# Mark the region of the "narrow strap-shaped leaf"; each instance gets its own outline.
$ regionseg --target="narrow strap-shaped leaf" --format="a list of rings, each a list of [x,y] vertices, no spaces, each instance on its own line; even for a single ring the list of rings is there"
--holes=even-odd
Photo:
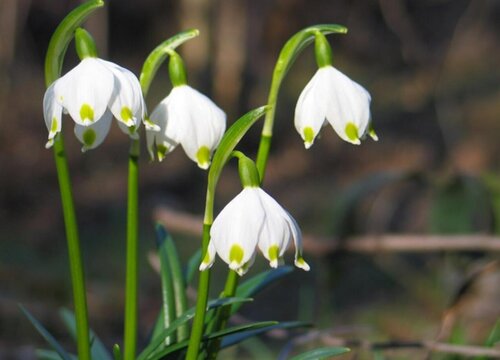
[[[186,286],[191,283],[194,277],[195,273],[197,273],[199,265],[201,261],[201,249],[198,249],[189,259],[186,266],[185,273],[185,282]]]
[[[309,351],[298,355],[293,357],[289,360],[315,360],[328,359],[334,356],[338,356],[339,355],[344,354],[350,351],[350,349],[341,347],[323,347],[325,348],[320,348]]]
[[[39,360],[61,360],[61,356],[55,351],[43,349],[36,349],[35,352],[36,358]],[[70,354],[71,359],[74,360],[78,360],[76,355]]]
[[[163,329],[168,329],[170,325],[176,319],[175,304],[175,299],[173,281],[169,257],[167,253],[166,240],[167,234],[164,228],[160,226],[156,226],[156,239],[160,262],[161,292],[162,290],[162,311],[160,312],[163,317],[161,322]],[[166,345],[168,345],[176,341],[175,331],[168,336],[163,338]]]
[[[499,318],[494,326],[489,335],[485,343],[486,348],[487,347],[491,347],[495,346],[495,344],[500,342],[500,320]],[[486,356],[480,356],[473,359],[476,360],[486,360],[489,358]]]
[[[204,342],[227,336],[233,334],[240,333],[248,331],[253,331],[257,329],[268,329],[278,324],[278,322],[274,321],[267,321],[263,322],[260,322],[242,325],[229,328],[207,335],[203,337],[202,342]],[[184,341],[168,347],[152,356],[149,360],[156,360],[163,359],[170,355],[177,353],[187,348],[188,341]]]
[[[224,337],[224,338],[221,344],[221,349],[229,347],[239,343],[249,338],[263,333],[271,330],[278,329],[286,329],[297,328],[310,327],[311,324],[299,321],[291,321],[289,322],[281,322],[272,326],[264,328],[255,329],[251,331],[248,331],[234,334]]]
[[[87,18],[92,12],[104,5],[104,1],[100,0],[92,0],[84,3],[70,12],[58,26],[53,35],[48,46],[45,63],[45,78],[47,87],[60,77],[63,62],[68,46],[72,39],[75,31]]]
[[[195,29],[190,29],[177,34],[158,45],[149,55],[144,62],[140,76],[140,83],[144,96],[146,96],[149,90],[151,83],[155,76],[157,71],[168,55],[168,53],[183,43],[199,35],[199,30]]]
[[[31,323],[32,323],[35,328],[47,342],[57,353],[64,360],[72,360],[71,356],[70,356],[58,342],[42,324],[23,306],[20,303],[18,306]]]
[[[174,242],[171,236],[161,224],[157,224],[156,227],[158,247],[160,254],[164,254],[168,263],[168,267],[163,266],[164,261],[161,262],[162,267],[161,268],[162,273],[166,273],[166,271],[171,278],[172,288],[173,290],[174,308],[175,317],[181,316],[187,310],[187,298],[183,274],[177,250]],[[178,328],[177,333],[179,340],[183,340],[188,337],[189,330],[187,325],[183,325]],[[160,255],[160,260],[163,258]]]
[[[205,215],[204,224],[212,224],[213,220],[213,201],[215,193],[215,188],[223,168],[230,157],[232,152],[242,138],[250,128],[260,117],[264,115],[267,109],[267,106],[262,106],[247,113],[237,120],[225,133],[213,157],[208,176],[207,195],[207,201],[205,211]]]
[[[160,346],[165,338],[175,331],[180,326],[188,321],[194,317],[195,312],[195,308],[193,307],[180,316],[174,321],[170,324],[169,328],[164,330],[155,337],[141,353],[136,360],[144,360],[149,358]],[[209,301],[207,305],[207,309],[211,309],[219,307],[224,305],[237,303],[242,302],[247,302],[252,301],[252,299],[246,298],[235,298],[226,298]]]
[[[93,360],[111,360],[113,359],[111,355],[107,350],[102,342],[99,338],[94,331],[90,330],[91,344],[91,354]],[[63,322],[70,333],[73,339],[77,339],[76,325],[76,321],[75,316],[73,312],[66,308],[62,308],[59,312],[59,314]]]
[[[285,266],[269,270],[258,274],[247,280],[239,285],[236,291],[235,296],[240,297],[252,297],[266,287],[281,278],[293,272],[294,268],[290,266]],[[232,315],[238,311],[242,304],[236,304],[232,306],[231,311]]]

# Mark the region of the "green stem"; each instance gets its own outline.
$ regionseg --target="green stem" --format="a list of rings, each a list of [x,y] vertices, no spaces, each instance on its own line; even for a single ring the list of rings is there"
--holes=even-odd
[[[210,269],[200,272],[200,275],[198,287],[198,293],[196,306],[196,310],[187,352],[186,356],[186,360],[197,360],[203,333],[206,310],[208,298],[208,294],[210,279]],[[210,236],[211,220],[210,223],[204,223],[203,228],[202,253],[202,259],[204,258],[208,247]]]
[[[137,332],[137,299],[138,277],[138,176],[139,140],[132,140],[129,155],[128,190],[127,228],[126,271],[125,309],[124,332],[124,360],[134,360],[136,356]]]
[[[261,184],[264,179],[265,172],[271,144],[272,133],[271,135],[266,135],[262,134],[260,141],[256,160],[256,164],[259,174]],[[273,111],[273,117],[274,115],[274,109]],[[267,113],[266,118],[267,120]]]
[[[63,215],[64,217],[69,258],[72,283],[76,322],[78,358],[81,360],[90,360],[90,345],[86,297],[84,272],[80,248],[78,231],[73,201],[68,167],[62,135],[58,134],[55,139],[53,147],[62,203]]]

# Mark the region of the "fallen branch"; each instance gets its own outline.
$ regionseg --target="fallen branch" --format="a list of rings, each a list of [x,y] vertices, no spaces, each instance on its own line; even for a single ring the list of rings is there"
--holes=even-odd
[[[500,237],[496,236],[480,234],[460,235],[423,235],[407,234],[354,236],[347,239],[329,238],[305,234],[303,238],[304,249],[307,253],[319,256],[327,255],[337,251],[345,251],[363,253],[386,252],[411,252],[415,253],[422,252],[461,251],[500,252]],[[163,224],[171,231],[196,236],[202,236],[202,218],[167,208],[161,207],[155,210],[154,218]]]

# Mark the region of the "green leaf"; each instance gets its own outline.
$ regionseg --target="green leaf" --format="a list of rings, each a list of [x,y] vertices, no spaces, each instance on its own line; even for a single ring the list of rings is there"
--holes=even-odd
[[[268,321],[264,322],[260,322],[242,325],[229,328],[207,335],[203,337],[202,342],[205,342],[233,334],[256,330],[262,328],[269,328],[279,323],[273,321]],[[172,355],[181,351],[188,347],[188,340],[170,346],[159,352],[150,358],[152,360],[157,360],[165,358],[168,355]]]
[[[144,96],[146,96],[149,90],[150,85],[154,78],[158,69],[168,56],[168,52],[173,50],[185,42],[199,35],[199,30],[195,29],[191,29],[181,32],[166,40],[156,47],[149,55],[144,62],[139,79]]]
[[[57,353],[63,360],[72,360],[71,356],[70,356],[58,342],[42,324],[23,306],[19,303],[19,308],[33,325],[35,328],[42,336],[47,342]]]
[[[91,344],[91,355],[94,360],[112,360],[110,353],[106,349],[102,342],[92,330],[90,330]],[[75,315],[69,309],[64,308],[60,309],[59,314],[70,334],[74,340],[77,340],[76,325]]]
[[[289,274],[293,272],[294,268],[290,266],[284,266],[269,270],[258,274],[247,280],[239,285],[234,296],[238,297],[247,298],[252,297],[259,292],[274,282]],[[239,303],[232,306],[231,310],[231,314],[236,313],[239,309],[243,303]]]
[[[441,234],[458,234],[469,233],[484,230],[481,221],[489,217],[490,211],[485,188],[483,184],[475,178],[467,176],[456,176],[445,183],[437,187],[431,206],[429,224],[429,232]]]
[[[492,211],[493,221],[493,230],[495,234],[500,234],[500,177],[496,174],[490,173],[484,175],[481,180],[487,188],[488,194],[488,200]]]
[[[163,311],[168,307],[170,315],[173,315],[172,320],[181,315],[186,311],[187,305],[187,297],[181,265],[176,247],[172,238],[165,228],[161,224],[157,224],[156,227],[157,241],[157,245],[160,256],[161,272],[162,279],[165,278],[169,278],[168,283],[168,288],[163,288],[164,302],[166,297],[171,302],[173,299],[173,304],[164,304]],[[179,340],[183,340],[188,337],[189,331],[186,323],[178,328],[177,333]],[[168,290],[173,292],[171,297],[164,293]],[[168,328],[167,323],[164,328]],[[171,305],[173,308],[169,309]]]
[[[264,106],[255,109],[247,113],[237,120],[225,133],[213,157],[208,176],[207,195],[207,206],[205,210],[205,216],[204,223],[210,225],[213,221],[213,200],[215,193],[215,189],[223,168],[230,157],[232,152],[242,138],[250,128],[261,116],[265,114],[268,107]]]
[[[195,307],[193,307],[180,316],[174,321],[170,324],[169,328],[164,330],[154,338],[151,341],[145,349],[141,353],[136,360],[142,360],[149,359],[152,354],[164,343],[164,339],[175,331],[180,326],[188,321],[194,317],[195,313]],[[225,305],[237,303],[242,302],[247,302],[252,301],[252,299],[244,298],[238,298],[234,297],[232,298],[226,298],[213,300],[208,302],[207,306],[207,310],[219,307]]]
[[[284,322],[273,325],[268,327],[256,329],[227,336],[223,340],[221,344],[221,348],[226,348],[232,346],[245,340],[249,338],[271,330],[278,329],[287,329],[305,327],[310,327],[311,324],[299,321],[293,321],[289,322]]]
[[[75,31],[87,18],[93,12],[104,5],[104,1],[100,0],[91,0],[77,7],[66,16],[56,29],[50,40],[45,60],[45,79],[47,87],[60,77],[62,69],[62,66],[68,46],[72,39]]]
[[[301,354],[293,357],[289,360],[318,360],[325,359],[347,353],[351,350],[347,348],[337,347],[323,347],[325,348],[320,348],[310,351]]]
[[[185,271],[185,282],[186,284],[190,284],[194,278],[194,274],[197,273],[199,265],[201,261],[201,249],[198,249],[190,258],[188,261]]]
[[[36,349],[35,352],[36,358],[39,360],[61,360],[61,356],[55,351],[43,349]],[[71,359],[74,360],[78,360],[76,355],[70,354]]]

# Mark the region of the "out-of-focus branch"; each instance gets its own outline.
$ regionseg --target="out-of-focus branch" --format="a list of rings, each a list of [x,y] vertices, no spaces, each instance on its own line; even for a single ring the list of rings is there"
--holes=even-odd
[[[383,252],[412,252],[469,251],[500,252],[500,237],[496,236],[480,234],[460,235],[425,235],[406,234],[388,235],[384,234],[376,235],[354,236],[347,239],[329,238],[305,234],[303,241],[304,249],[307,253],[319,256],[326,255],[335,251],[344,251],[364,253]],[[154,218],[165,225],[169,231],[198,236],[202,234],[202,221],[200,217],[166,208],[162,207],[155,209]]]

